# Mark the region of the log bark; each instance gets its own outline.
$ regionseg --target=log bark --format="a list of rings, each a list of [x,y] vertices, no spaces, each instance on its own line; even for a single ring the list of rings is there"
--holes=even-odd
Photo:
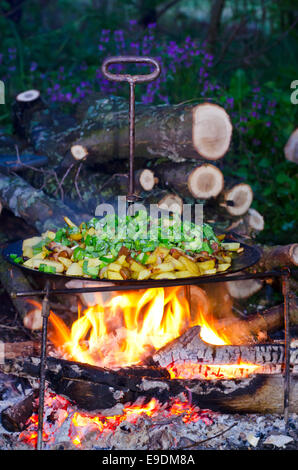
[[[223,189],[224,185],[224,178],[221,170],[214,165],[210,164],[206,164],[198,165],[194,163],[188,163],[176,164],[172,163],[170,164],[162,164],[154,168],[160,183],[165,187],[173,190],[182,197],[192,197],[198,199],[208,199],[212,197],[217,197]]]
[[[37,190],[31,186],[24,180],[18,176],[0,173],[0,200],[3,206],[13,212],[15,216],[23,218],[29,224],[41,232],[47,229],[53,229],[61,227],[64,223],[63,217],[67,216],[76,223],[80,224],[84,220],[89,220],[91,216],[82,212],[74,211],[60,201],[46,196],[41,190]]]
[[[135,157],[153,159],[164,157],[177,162],[189,159],[199,159],[216,160],[222,158],[229,148],[232,131],[232,126],[229,117],[223,108],[215,104],[207,103],[195,104],[185,104],[166,106],[147,106],[140,104],[136,104],[135,137]],[[123,110],[115,111],[115,100],[111,99],[110,108],[107,104],[107,100],[104,101],[105,109],[111,109],[91,118],[89,113],[89,117],[82,122],[80,138],[71,145],[70,149],[74,159],[85,160],[90,164],[101,164],[116,158],[121,159],[127,159],[129,154],[128,121],[128,106]],[[93,106],[98,109],[102,106],[98,103]]]

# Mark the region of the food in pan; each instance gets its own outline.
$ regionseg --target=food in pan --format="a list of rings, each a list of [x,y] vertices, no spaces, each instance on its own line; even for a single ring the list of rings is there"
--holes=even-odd
[[[141,211],[135,216],[127,216],[122,220],[114,215],[107,215],[101,218],[94,218],[77,226],[65,216],[66,226],[56,231],[47,231],[39,237],[33,237],[23,241],[22,256],[11,254],[12,259],[28,268],[52,274],[62,274],[96,279],[119,280],[175,279],[214,274],[226,271],[231,266],[232,258],[243,250],[239,243],[224,241],[225,235],[216,236],[211,226],[207,224],[199,225],[187,221],[178,223],[175,217],[165,219],[161,218],[154,220]],[[125,226],[125,231],[121,239],[121,231]]]

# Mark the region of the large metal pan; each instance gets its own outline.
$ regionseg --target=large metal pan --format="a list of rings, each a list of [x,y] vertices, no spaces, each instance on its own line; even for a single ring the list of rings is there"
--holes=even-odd
[[[2,252],[4,259],[16,267],[26,271],[28,273],[43,279],[62,280],[69,281],[73,279],[77,279],[90,282],[102,282],[113,285],[139,285],[140,287],[147,288],[162,285],[172,286],[179,285],[200,283],[200,280],[204,279],[204,283],[210,280],[210,282],[221,279],[224,282],[225,275],[230,275],[246,269],[252,266],[258,262],[260,257],[260,251],[255,247],[240,243],[240,246],[244,248],[244,251],[236,256],[232,261],[231,267],[226,272],[208,275],[183,279],[156,280],[152,279],[142,281],[130,280],[114,281],[103,279],[93,279],[88,277],[78,276],[68,276],[64,274],[55,273],[46,273],[26,267],[15,262],[10,256],[12,253],[22,257],[22,245],[23,241],[19,240],[11,243],[4,248]],[[236,241],[227,238],[226,241]]]

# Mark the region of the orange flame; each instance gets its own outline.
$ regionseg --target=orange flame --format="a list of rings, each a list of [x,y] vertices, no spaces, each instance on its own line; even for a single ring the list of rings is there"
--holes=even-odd
[[[87,308],[83,311],[79,310],[78,318],[69,329],[58,316],[51,312],[50,319],[54,329],[50,337],[55,346],[68,357],[79,362],[105,367],[114,368],[132,365],[140,362],[154,351],[162,347],[179,336],[190,327],[197,325],[201,326],[200,337],[207,343],[218,345],[230,344],[227,338],[220,337],[212,326],[212,318],[206,293],[200,289],[196,290],[196,305],[191,312],[185,294],[184,287],[173,287],[171,288],[154,288],[136,292],[118,293],[105,302],[99,293],[96,298],[97,304]],[[229,378],[244,377],[258,368],[252,364],[213,365],[185,364],[173,367],[169,366],[169,371],[172,378]]]

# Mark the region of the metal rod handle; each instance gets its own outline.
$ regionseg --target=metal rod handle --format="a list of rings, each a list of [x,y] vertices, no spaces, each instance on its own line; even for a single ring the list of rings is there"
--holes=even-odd
[[[134,192],[134,159],[135,137],[135,84],[149,82],[155,80],[160,75],[161,69],[159,64],[155,59],[148,57],[124,56],[117,57],[112,57],[105,60],[102,65],[102,71],[104,76],[109,80],[119,82],[127,81],[130,86],[129,118],[129,191],[127,197],[127,201],[133,201],[137,198]],[[117,74],[109,72],[108,68],[114,64],[128,64],[126,63],[143,64],[149,64],[154,66],[155,68],[152,73],[142,75],[138,74],[134,75],[128,74]]]

